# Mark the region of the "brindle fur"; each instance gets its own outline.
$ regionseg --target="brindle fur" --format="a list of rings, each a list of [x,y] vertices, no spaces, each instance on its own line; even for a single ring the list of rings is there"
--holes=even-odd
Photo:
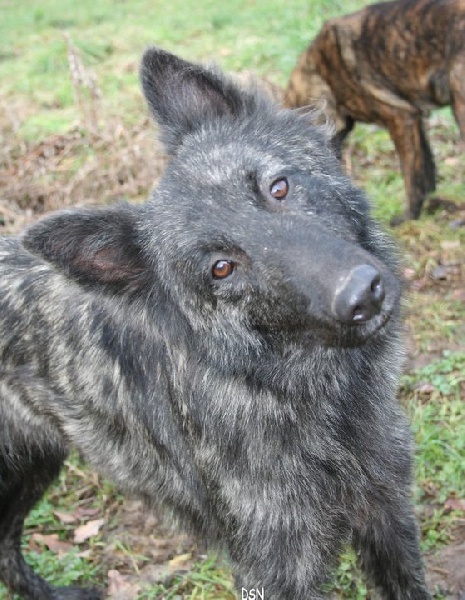
[[[291,76],[286,93],[285,105],[289,107],[302,107],[324,99],[328,115],[336,124],[336,143],[341,144],[356,121],[375,123],[388,129],[400,159],[408,201],[407,218],[418,218],[426,195],[436,188],[435,164],[425,129],[424,119],[432,109],[450,104],[462,136],[465,139],[465,0],[402,0],[371,5],[355,13],[328,21],[308,48],[301,56]]]
[[[327,134],[311,125],[306,116],[280,107],[260,93],[239,89],[229,78],[157,49],[148,49],[142,63],[142,84],[171,161],[148,203],[62,211],[37,222],[21,236],[0,238],[0,577],[12,592],[33,600],[97,600],[99,591],[52,587],[26,564],[19,549],[24,518],[57,474],[69,448],[73,448],[120,489],[164,509],[197,534],[224,547],[230,558],[239,588],[264,588],[266,600],[317,600],[345,542],[356,547],[365,572],[386,600],[428,600],[410,496],[412,453],[409,425],[395,396],[403,357],[399,266],[392,243],[371,216],[366,198],[341,171],[339,162],[327,146]],[[235,265],[229,276],[219,278],[213,273],[218,261]],[[272,195],[277,181],[284,194]]]

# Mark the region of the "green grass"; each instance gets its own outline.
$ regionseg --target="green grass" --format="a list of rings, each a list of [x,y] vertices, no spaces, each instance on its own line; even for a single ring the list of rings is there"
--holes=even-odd
[[[184,1],[135,0],[131,1],[96,0],[20,0],[0,2],[0,110],[14,126],[18,140],[39,140],[51,134],[66,132],[79,121],[63,33],[68,33],[87,70],[94,73],[102,95],[99,108],[103,122],[111,122],[114,116],[129,125],[141,121],[145,112],[138,84],[138,62],[145,45],[157,44],[193,60],[212,60],[229,70],[251,70],[283,86],[297,58],[326,18],[361,7],[364,1],[304,0],[233,0],[228,3],[199,0],[187,9]],[[431,288],[410,293],[408,313],[416,352],[435,355],[427,365],[404,376],[400,395],[412,420],[417,445],[415,501],[421,521],[423,550],[430,553],[449,541],[459,515],[445,506],[449,498],[465,498],[465,426],[464,389],[465,357],[463,348],[465,313],[464,303],[453,296],[453,289]],[[74,459],[56,484],[28,518],[24,543],[28,561],[53,584],[64,585],[74,582],[94,582],[106,585],[106,571],[97,563],[102,542],[101,536],[81,546],[89,555],[77,556],[75,550],[61,558],[44,547],[30,551],[30,535],[37,531],[47,534],[57,533],[62,540],[72,540],[73,528],[62,523],[53,513],[70,510],[84,499],[101,514],[107,513],[117,494],[110,485],[95,479]],[[375,127],[358,125],[350,138],[353,158],[353,175],[372,200],[376,216],[386,223],[404,207],[404,186],[389,134]],[[231,600],[231,575],[221,560],[210,556],[187,571],[142,592],[139,600],[192,598],[210,600]],[[438,215],[425,216],[417,223],[404,225],[396,232],[407,253],[406,264],[420,280],[441,260],[440,241],[457,240],[465,247],[465,228],[454,232]],[[463,159],[457,154],[457,162],[447,160],[458,132],[448,109],[439,112],[441,123],[431,129],[442,132],[432,147],[438,159],[439,193],[460,202],[465,196]],[[368,595],[358,573],[354,555],[350,551],[343,556],[333,591],[345,600],[360,600]],[[135,561],[146,562],[135,549],[125,548]],[[84,159],[81,154],[73,156],[76,166]],[[6,592],[0,588],[0,600],[7,600]]]
[[[67,32],[81,55],[84,65],[96,74],[103,96],[102,110],[110,115],[116,113],[120,116],[135,109],[140,102],[137,63],[144,48],[150,44],[160,45],[193,60],[214,60],[226,69],[235,70],[249,69],[268,76],[277,83],[284,84],[297,56],[306,46],[325,18],[342,11],[360,6],[361,1],[338,2],[323,0],[313,3],[306,0],[255,2],[236,0],[223,4],[209,0],[201,0],[187,8],[183,0],[173,0],[167,3],[150,0],[135,0],[130,3],[107,0],[83,0],[78,3],[73,0],[42,0],[34,2],[20,1],[13,3],[1,3],[0,8],[0,78],[2,85],[0,100],[11,107],[22,122],[19,133],[27,138],[39,138],[43,135],[64,131],[79,117],[74,106],[73,93],[63,32]]]
[[[184,574],[176,576],[171,580],[165,584],[156,585],[138,595],[138,600],[178,600],[182,598],[187,598],[194,600],[234,600],[236,597],[233,591],[231,576],[228,567],[217,557],[214,556],[197,563],[193,569]]]
[[[447,506],[447,499],[465,499],[465,404],[463,400],[465,389],[465,352],[456,352],[444,351],[443,356],[404,378],[404,391],[412,398],[409,405],[417,445],[416,480],[416,499],[419,507],[423,509],[422,530],[422,546],[424,550],[431,551],[448,542],[459,519],[462,515]]]
[[[57,562],[57,555],[50,550],[44,549],[39,552],[30,551],[28,554],[28,562],[36,572],[38,572],[51,583],[57,586],[66,586],[76,584],[80,584],[87,586],[95,580],[95,576],[98,568],[85,559],[79,556],[79,549],[77,548],[62,556]]]

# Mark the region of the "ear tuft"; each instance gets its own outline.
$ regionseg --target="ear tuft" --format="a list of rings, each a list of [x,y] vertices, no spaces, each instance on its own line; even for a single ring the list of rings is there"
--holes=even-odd
[[[81,209],[61,211],[46,217],[36,223],[23,234],[22,243],[28,251],[53,264],[67,275],[77,279],[82,283],[105,285],[123,291],[139,289],[147,282],[150,271],[139,245],[136,212],[136,208],[125,204],[120,204],[110,208]]]

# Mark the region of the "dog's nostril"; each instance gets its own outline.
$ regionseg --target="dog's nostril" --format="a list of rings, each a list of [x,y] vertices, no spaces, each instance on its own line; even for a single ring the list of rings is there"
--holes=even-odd
[[[371,289],[373,296],[374,299],[382,302],[383,301],[385,296],[385,292],[383,284],[381,280],[381,276],[378,274],[373,280],[371,285]]]
[[[380,312],[385,296],[385,291],[382,279],[380,274],[376,268],[370,265],[359,265],[353,269],[345,281],[343,286],[336,292],[333,304],[333,312],[335,317],[340,321],[347,323],[362,323],[367,321]]]

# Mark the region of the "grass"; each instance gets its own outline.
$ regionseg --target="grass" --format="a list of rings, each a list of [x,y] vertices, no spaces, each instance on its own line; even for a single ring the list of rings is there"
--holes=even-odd
[[[127,118],[140,117],[140,100],[137,61],[144,48],[150,44],[160,45],[192,59],[213,60],[228,70],[248,69],[269,77],[277,83],[284,84],[299,52],[303,50],[312,35],[326,18],[342,9],[356,8],[361,3],[354,0],[342,3],[326,0],[316,3],[300,0],[284,3],[280,0],[265,2],[233,0],[226,5],[208,0],[198,2],[186,11],[186,4],[180,0],[164,3],[147,0],[135,0],[129,4],[110,0],[84,0],[77,5],[73,0],[41,0],[32,4],[23,0],[14,4],[3,2],[0,6],[0,78],[2,82],[1,99],[20,121],[19,135],[29,138],[65,131],[78,118],[69,73],[66,43],[62,33],[67,31],[82,57],[85,65],[96,73],[103,96],[103,110],[110,115],[126,113]]]
[[[432,551],[449,542],[460,519],[464,515],[448,507],[448,500],[465,498],[465,406],[463,400],[465,389],[465,351],[456,352],[444,351],[442,357],[434,361],[404,378],[404,395],[411,398],[409,405],[417,447],[416,490],[416,501],[422,515],[422,547],[424,551]]]
[[[140,133],[146,111],[138,88],[138,60],[146,44],[157,44],[193,60],[212,60],[231,71],[249,70],[283,86],[298,56],[326,18],[361,7],[362,0],[339,1],[277,0],[232,0],[229,4],[200,0],[187,10],[185,2],[89,0],[0,1],[0,109],[1,134],[6,162],[25,153],[44,141],[45,148],[53,148],[56,140],[78,129],[79,133],[71,154],[57,164],[57,170],[37,176],[33,168],[21,176],[43,186],[42,195],[79,174],[80,168],[96,164],[90,175],[107,173],[101,199],[105,201],[117,196],[107,180],[121,176],[113,164],[121,160],[122,148],[134,144],[134,128],[138,128],[138,142],[145,153],[143,139],[152,133]],[[464,285],[452,278],[438,283],[432,279],[436,266],[464,261],[465,229],[451,230],[447,216],[437,213],[401,226],[395,233],[406,254],[405,267],[411,272],[407,319],[412,354],[426,364],[409,370],[403,378],[400,397],[411,417],[417,445],[415,501],[422,528],[422,546],[425,553],[434,552],[449,542],[462,515],[449,507],[448,500],[465,498],[465,347],[465,302],[455,294]],[[27,519],[24,547],[29,563],[55,585],[94,582],[106,586],[108,564],[102,561],[105,538],[102,532],[59,557],[34,536],[58,534],[60,541],[73,544],[74,531],[85,519],[66,524],[58,515],[84,508],[105,516],[108,524],[115,525],[121,500],[112,487],[81,466],[76,457],[71,458],[58,481]],[[372,200],[376,216],[386,223],[404,207],[404,188],[392,142],[386,132],[371,126],[357,126],[350,138],[350,171]],[[221,558],[208,557],[143,590],[137,598],[228,600],[233,599],[231,576]],[[436,113],[430,124],[439,171],[438,194],[457,202],[465,197],[465,162],[454,144],[458,135],[448,108]],[[95,77],[100,136],[96,143],[86,130],[68,65],[66,33],[81,59],[85,72]],[[337,597],[350,600],[370,597],[358,573],[353,553],[344,553],[333,590]],[[151,559],[133,546],[120,544],[136,571]],[[116,154],[114,137],[107,137],[107,127],[117,128],[130,133],[122,137]],[[132,199],[143,195],[146,189],[129,185],[121,189]],[[137,152],[127,164],[127,170],[141,170],[143,162]],[[27,208],[28,196],[17,200],[21,210]],[[8,598],[0,587],[0,600]]]
[[[157,585],[143,592],[138,596],[138,600],[178,600],[181,598],[189,598],[192,600],[230,600],[235,600],[231,578],[228,568],[218,557],[214,556],[198,562],[190,571],[175,577],[166,583]]]

